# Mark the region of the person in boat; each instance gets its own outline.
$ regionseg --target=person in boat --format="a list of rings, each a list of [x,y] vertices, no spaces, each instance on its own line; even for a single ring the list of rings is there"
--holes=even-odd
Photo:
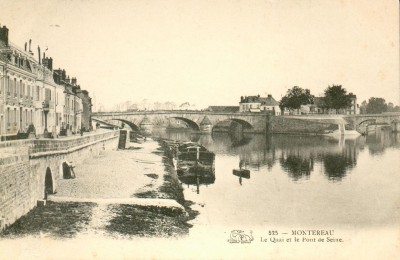
[[[244,161],[242,160],[240,160],[239,165],[239,169],[242,170],[242,168],[244,165]]]

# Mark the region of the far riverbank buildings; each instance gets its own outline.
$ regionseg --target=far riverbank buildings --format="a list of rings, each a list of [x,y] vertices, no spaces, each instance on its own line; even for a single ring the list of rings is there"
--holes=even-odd
[[[82,91],[75,78],[70,79],[66,74],[65,70],[53,70],[53,59],[45,56],[45,52],[41,53],[39,45],[37,49],[38,60],[35,58],[31,46],[31,39],[22,49],[9,41],[8,28],[4,26],[0,28],[0,135],[2,140],[7,139],[25,138],[29,135],[33,136],[56,137],[60,135],[68,135],[74,133],[79,133],[81,129],[90,130],[90,124],[91,100],[87,91]]]
[[[291,111],[286,108],[283,110],[279,107],[279,103],[270,94],[266,97],[260,97],[260,95],[254,96],[242,96],[239,103],[239,112],[265,112],[275,116],[282,115],[287,115],[291,114],[296,115],[321,114],[359,114],[360,110],[357,101],[357,97],[353,93],[349,93],[351,103],[349,107],[344,108],[336,110],[334,109],[328,109],[324,107],[324,97],[314,97],[314,104],[301,105],[300,109]]]

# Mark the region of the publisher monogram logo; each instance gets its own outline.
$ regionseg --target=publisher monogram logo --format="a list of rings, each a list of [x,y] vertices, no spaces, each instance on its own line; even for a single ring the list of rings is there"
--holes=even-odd
[[[228,240],[229,243],[251,243],[254,239],[252,235],[252,231],[250,229],[249,235],[247,234],[242,230],[232,230],[230,234],[230,238]]]

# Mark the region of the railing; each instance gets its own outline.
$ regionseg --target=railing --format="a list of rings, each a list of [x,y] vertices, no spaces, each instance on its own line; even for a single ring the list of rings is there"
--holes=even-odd
[[[34,145],[29,149],[29,154],[45,152],[56,152],[65,151],[82,146],[86,144],[94,143],[101,140],[106,139],[112,138],[119,135],[119,131],[111,131],[113,132],[108,132],[96,134],[97,133],[86,136],[80,137],[74,136],[70,138],[60,139],[44,139],[32,140]]]
[[[44,102],[43,100],[43,110],[45,111],[49,111],[50,109],[54,109],[54,102],[49,100],[45,100]]]

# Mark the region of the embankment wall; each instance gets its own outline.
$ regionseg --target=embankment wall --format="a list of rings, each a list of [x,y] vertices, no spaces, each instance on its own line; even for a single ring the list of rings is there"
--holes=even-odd
[[[45,188],[50,193],[56,192],[58,180],[63,178],[63,162],[78,163],[88,158],[101,154],[103,151],[117,148],[119,133],[118,131],[108,131],[110,132],[95,133],[85,136],[73,137],[62,139],[46,139],[30,140],[12,141],[0,143],[0,231],[13,223],[22,216],[27,213],[37,205],[38,200],[42,200],[46,197]]]
[[[323,134],[324,130],[328,129],[333,126],[330,124],[326,124],[318,122],[306,121],[308,120],[287,117],[279,116],[270,117],[269,129],[267,130],[271,133],[278,133],[301,134]]]

